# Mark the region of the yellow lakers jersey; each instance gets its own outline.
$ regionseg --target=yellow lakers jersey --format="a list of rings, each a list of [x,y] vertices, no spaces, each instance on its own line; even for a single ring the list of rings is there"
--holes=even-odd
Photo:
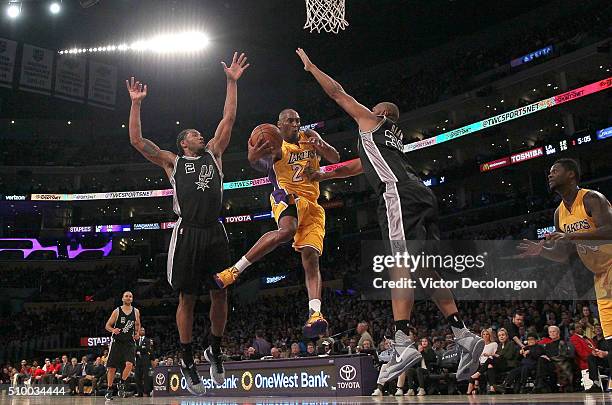
[[[307,179],[303,172],[308,166],[313,170],[318,171],[320,158],[312,146],[304,144],[294,144],[283,141],[282,146],[282,155],[280,160],[276,161],[273,165],[273,171],[276,182],[275,186],[284,190],[288,194],[295,194],[296,196],[305,198],[316,203],[320,193],[318,182],[313,182]],[[309,140],[303,131],[299,131],[298,136],[298,140]]]
[[[595,274],[595,284],[596,294],[598,298],[612,298],[612,244],[607,244],[596,246],[576,243],[578,255],[586,267]],[[591,190],[585,189],[579,189],[578,193],[569,211],[562,200],[559,206],[558,217],[560,230],[565,233],[581,233],[593,230],[597,228],[593,220],[587,213],[584,204],[584,196]]]

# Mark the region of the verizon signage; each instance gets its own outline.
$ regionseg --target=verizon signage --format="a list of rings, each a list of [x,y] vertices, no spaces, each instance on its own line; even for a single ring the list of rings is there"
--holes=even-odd
[[[523,162],[532,159],[544,156],[544,151],[542,147],[538,147],[530,150],[514,154],[508,157],[504,157],[496,160],[485,163],[480,165],[480,172],[485,172],[508,166],[514,164]]]

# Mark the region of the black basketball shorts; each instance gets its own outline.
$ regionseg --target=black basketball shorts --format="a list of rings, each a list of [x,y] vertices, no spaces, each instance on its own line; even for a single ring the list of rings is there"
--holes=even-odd
[[[125,363],[128,362],[135,364],[135,341],[116,341],[114,338],[109,346],[109,351],[107,361],[107,368],[111,368],[122,369],[125,367]]]
[[[438,241],[440,237],[438,222],[438,207],[437,200],[433,192],[419,180],[396,183],[386,183],[384,192],[378,206],[378,218],[383,240],[390,241],[393,252],[400,249],[402,241],[414,242],[411,246],[418,249],[421,244],[417,241]]]
[[[222,223],[216,221],[209,226],[203,227],[192,224],[187,224],[179,217],[172,234],[169,249],[167,267],[167,279],[174,290],[192,295],[199,295],[202,291],[203,287],[207,289],[218,289],[213,279],[213,275],[225,269],[230,266],[230,260],[229,243],[225,229]]]

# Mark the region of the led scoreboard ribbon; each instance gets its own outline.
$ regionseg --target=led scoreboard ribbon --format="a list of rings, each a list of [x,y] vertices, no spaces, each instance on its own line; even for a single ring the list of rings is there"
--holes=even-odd
[[[498,125],[523,117],[527,115],[605,90],[612,87],[612,77],[610,77],[558,95],[477,122],[416,142],[404,146],[404,152],[410,152],[439,144]],[[30,199],[34,201],[73,201],[119,199],[154,197],[164,197],[173,195],[173,189],[96,193],[74,194],[32,194]],[[224,190],[228,190],[255,187],[270,184],[267,177],[223,183]],[[356,159],[322,167],[322,171],[329,172]],[[597,134],[597,139],[603,139],[611,136],[610,129],[608,128]]]
[[[608,89],[612,87],[612,77],[605,79],[537,102],[513,110],[453,130],[416,142],[405,145],[404,152],[410,152],[446,142],[494,126],[549,108],[604,90]]]

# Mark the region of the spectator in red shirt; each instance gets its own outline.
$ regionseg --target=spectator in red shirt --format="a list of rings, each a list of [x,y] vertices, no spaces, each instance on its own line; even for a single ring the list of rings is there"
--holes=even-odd
[[[42,380],[43,384],[53,384],[54,382],[55,375],[56,371],[56,366],[51,362],[52,361],[48,358],[45,359],[45,364],[42,369],[43,369],[45,373]],[[56,359],[56,361],[58,360],[60,359]]]
[[[570,343],[574,346],[575,350],[575,360],[580,370],[588,369],[588,358],[591,354],[595,346],[594,342],[590,339],[584,336],[584,329],[582,323],[576,323],[574,326],[574,331],[570,338]]]
[[[33,385],[38,384],[42,384],[42,380],[45,374],[45,370],[44,370],[39,366],[38,365],[35,367],[33,367],[31,383]]]

